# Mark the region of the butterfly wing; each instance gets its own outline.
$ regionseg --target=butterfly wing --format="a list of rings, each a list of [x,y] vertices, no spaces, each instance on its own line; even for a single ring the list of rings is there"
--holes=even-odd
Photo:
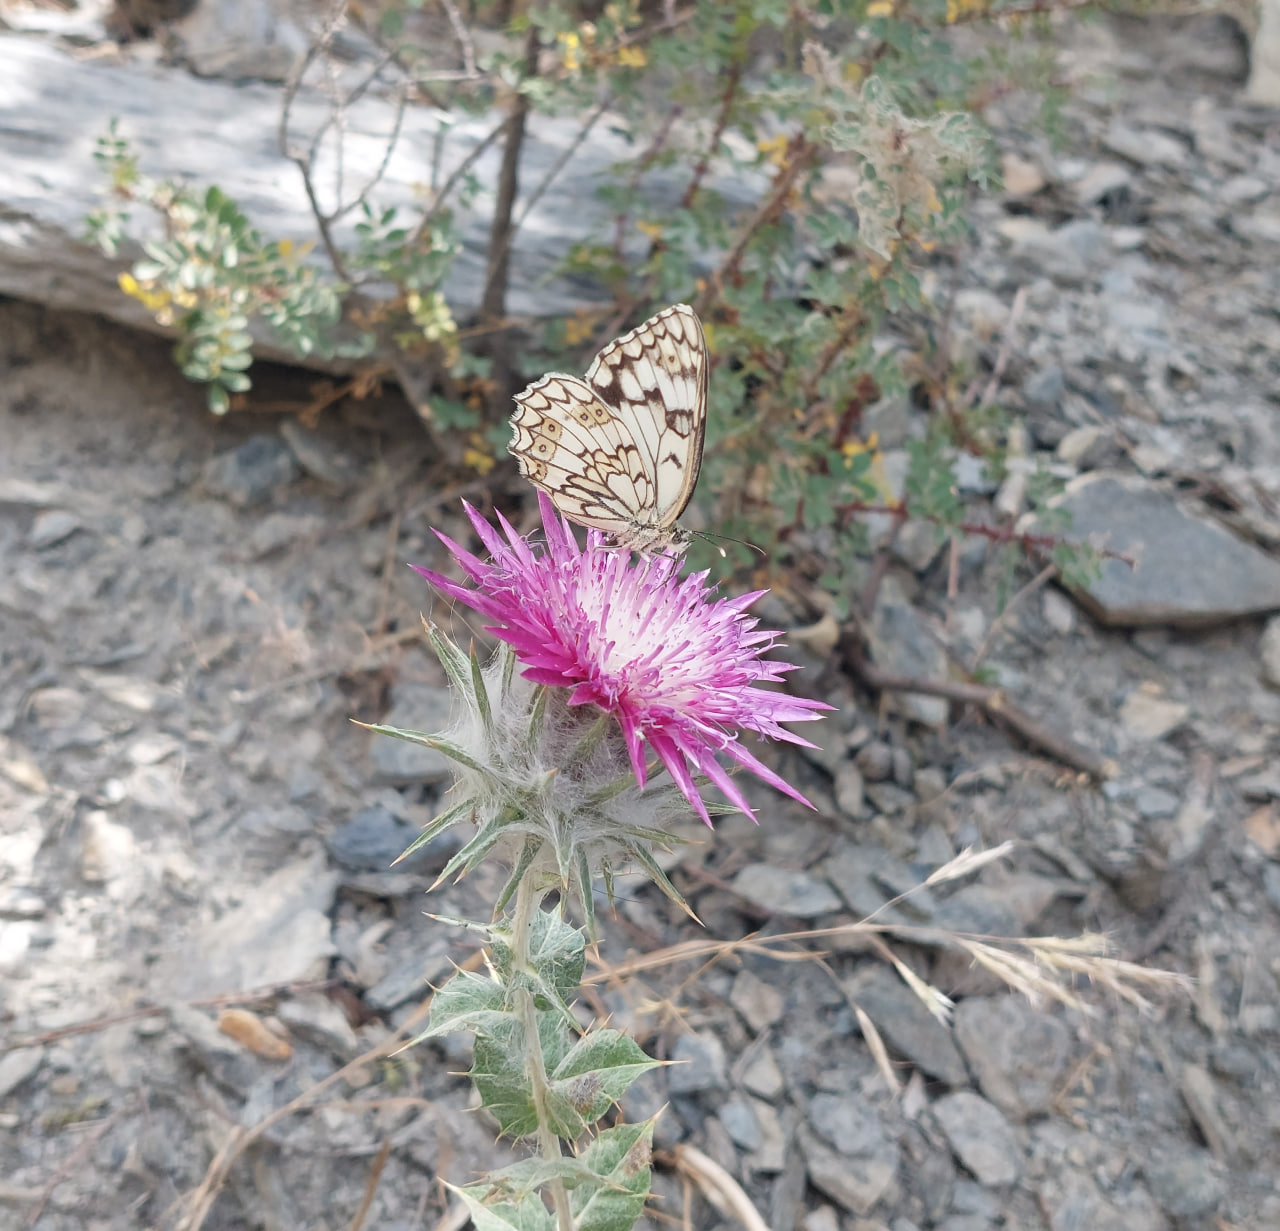
[[[605,405],[614,409],[618,422],[638,448],[642,468],[652,485],[652,496],[634,510],[636,524],[665,534],[671,530],[689,502],[699,475],[704,441],[709,363],[704,335],[698,317],[688,305],[676,304],[660,312],[602,349],[586,374],[586,382]]]
[[[582,379],[554,372],[539,379],[515,397],[518,409],[512,418],[513,438],[508,449],[516,458],[521,473],[549,496],[557,508],[572,520],[626,540],[639,517],[647,521],[657,494],[651,465],[640,449],[631,426]]]

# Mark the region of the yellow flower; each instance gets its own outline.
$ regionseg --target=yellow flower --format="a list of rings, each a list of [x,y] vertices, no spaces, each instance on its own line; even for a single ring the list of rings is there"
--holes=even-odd
[[[464,451],[463,460],[465,464],[473,469],[481,476],[488,474],[494,467],[496,463],[492,455],[488,450],[479,434],[472,434],[471,439],[471,445]]]
[[[656,242],[662,238],[662,227],[658,224],[641,221],[637,221],[636,226],[639,231],[652,241]]]
[[[581,66],[581,58],[580,54],[581,40],[576,31],[558,33],[556,41],[560,44],[562,62],[566,70],[572,73],[578,71]]]
[[[988,0],[947,0],[947,9],[946,20],[948,24],[952,24],[966,17],[983,13],[987,11],[989,7]]]
[[[894,6],[891,0],[874,0],[867,6],[866,13],[866,17],[887,17],[893,14]]]
[[[565,337],[566,345],[574,346],[586,340],[592,336],[596,327],[596,320],[595,315],[584,311],[580,311],[565,322]]]
[[[171,295],[165,290],[156,290],[152,284],[141,285],[131,273],[121,273],[118,277],[118,285],[125,294],[139,301],[151,312],[157,312],[171,303]]]
[[[637,46],[621,47],[617,53],[617,61],[619,65],[631,68],[643,68],[647,62],[647,57],[643,48]]]
[[[779,166],[784,162],[785,152],[790,141],[786,134],[780,133],[772,138],[760,140],[757,144],[760,152],[772,163]]]

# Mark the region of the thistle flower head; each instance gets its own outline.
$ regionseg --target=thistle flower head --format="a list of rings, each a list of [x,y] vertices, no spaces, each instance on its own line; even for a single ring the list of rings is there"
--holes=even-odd
[[[812,747],[780,724],[815,719],[830,706],[760,686],[779,681],[793,665],[762,658],[781,634],[760,629],[746,610],[764,591],[733,598],[715,597],[705,572],[679,578],[679,560],[661,555],[632,561],[630,553],[606,546],[602,534],[590,530],[585,550],[579,547],[567,522],[558,517],[548,498],[539,492],[546,546],[532,546],[498,513],[501,535],[468,505],[468,517],[491,557],[484,562],[441,533],[440,537],[473,585],[468,587],[422,567],[417,569],[437,590],[476,610],[488,620],[487,630],[511,647],[527,681],[567,690],[568,706],[594,706],[617,720],[637,785],[645,787],[647,750],[658,758],[683,796],[708,825],[711,819],[693,776],[702,773],[738,808],[752,816],[750,805],[720,759],[725,757],[802,804],[808,800],[740,743],[742,731]]]

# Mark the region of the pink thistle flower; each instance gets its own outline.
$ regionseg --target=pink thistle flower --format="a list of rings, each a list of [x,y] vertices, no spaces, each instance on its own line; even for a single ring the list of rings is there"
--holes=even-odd
[[[503,538],[468,504],[465,511],[492,559],[483,561],[437,531],[438,536],[476,588],[470,588],[425,568],[414,567],[432,586],[490,619],[486,630],[510,645],[530,681],[570,690],[569,705],[593,704],[618,719],[638,786],[646,785],[646,743],[700,817],[710,826],[710,816],[694,782],[694,773],[704,773],[737,808],[754,817],[751,807],[718,758],[722,754],[805,806],[813,805],[738,741],[743,730],[809,747],[814,745],[782,727],[781,723],[816,720],[829,705],[758,686],[780,680],[794,665],[762,658],[782,634],[759,629],[746,610],[765,590],[733,598],[715,598],[705,572],[678,578],[679,559],[659,555],[632,562],[630,553],[606,545],[599,531],[589,531],[585,550],[579,547],[567,521],[558,518],[548,497],[538,493],[547,544],[538,552],[498,513]]]

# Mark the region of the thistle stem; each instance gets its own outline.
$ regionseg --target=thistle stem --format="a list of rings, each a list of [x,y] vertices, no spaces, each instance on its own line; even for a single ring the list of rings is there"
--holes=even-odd
[[[547,1107],[548,1080],[543,1057],[533,994],[526,986],[515,991],[515,1003],[521,1017],[526,1054],[526,1067],[538,1123],[537,1137],[542,1155],[548,1161],[558,1160],[562,1155],[560,1140],[551,1125]],[[530,942],[533,918],[544,894],[533,887],[534,873],[529,869],[521,879],[517,891],[512,923],[513,974],[518,977],[530,971]],[[549,1185],[560,1231],[573,1231],[573,1222],[567,1189],[558,1178]]]

